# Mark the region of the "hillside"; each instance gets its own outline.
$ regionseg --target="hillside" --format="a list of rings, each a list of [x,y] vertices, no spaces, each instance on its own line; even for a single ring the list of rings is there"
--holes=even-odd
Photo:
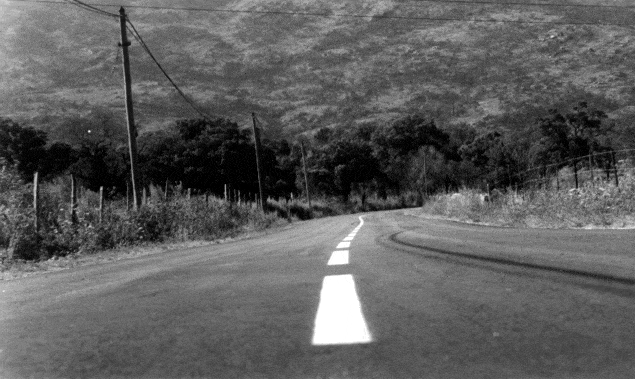
[[[527,115],[539,109],[584,99],[604,109],[623,125],[635,116],[635,31],[632,27],[605,24],[633,24],[635,9],[629,1],[593,0],[534,2],[530,5],[483,2],[348,0],[336,2],[294,0],[208,1],[127,1],[127,13],[155,55],[185,92],[211,114],[225,116],[247,125],[254,110],[267,125],[270,136],[296,133],[324,126],[388,119],[415,112],[427,112],[443,123],[474,122],[507,114]],[[0,3],[0,24],[6,27],[0,38],[0,115],[36,126],[54,128],[67,120],[97,109],[112,113],[123,121],[123,90],[120,58],[118,52],[119,22],[69,5],[4,1]],[[181,99],[134,39],[131,49],[133,88],[138,123],[145,129],[160,128],[179,118],[197,116]],[[143,6],[199,8],[195,11],[136,8]],[[107,0],[93,0],[107,11],[118,12]],[[230,12],[209,12],[202,9],[234,10]]]

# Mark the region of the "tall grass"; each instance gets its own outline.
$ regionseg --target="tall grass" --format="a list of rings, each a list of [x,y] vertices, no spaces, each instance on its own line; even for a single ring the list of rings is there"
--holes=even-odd
[[[256,230],[266,228],[278,220],[275,214],[266,214],[252,206],[232,204],[214,198],[194,197],[190,200],[181,195],[168,201],[156,199],[137,211],[127,211],[125,201],[110,202],[104,211],[103,222],[99,221],[98,194],[87,191],[81,196],[77,209],[77,222],[71,222],[69,207],[69,187],[63,180],[43,185],[40,197],[40,229],[35,231],[31,187],[20,183],[16,174],[6,167],[0,176],[0,208],[2,215],[0,221],[0,257],[21,260],[36,260],[76,253],[91,253],[96,251],[151,242],[170,242],[194,240],[211,240],[234,236],[247,230]]]
[[[517,193],[511,190],[492,197],[490,201],[483,201],[482,194],[477,191],[465,189],[456,194],[434,196],[422,208],[424,213],[462,220],[508,226],[564,228],[579,227],[635,227],[635,176],[631,173],[626,173],[621,179],[618,187],[611,182],[601,181],[586,182],[580,189],[532,189]]]

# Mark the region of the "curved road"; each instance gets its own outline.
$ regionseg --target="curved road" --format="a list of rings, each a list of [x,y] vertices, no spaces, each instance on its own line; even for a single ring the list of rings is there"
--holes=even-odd
[[[635,231],[535,230],[481,227],[421,218],[394,211],[352,216],[343,216],[296,223],[255,238],[79,268],[0,283],[0,378],[10,378],[440,378],[635,378]]]

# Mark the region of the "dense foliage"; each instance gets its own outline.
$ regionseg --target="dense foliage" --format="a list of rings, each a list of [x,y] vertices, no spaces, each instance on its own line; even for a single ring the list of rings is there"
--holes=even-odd
[[[486,188],[522,187],[532,177],[546,175],[547,167],[573,167],[575,172],[582,166],[609,167],[613,140],[619,138],[605,113],[582,102],[566,112],[551,110],[536,120],[526,120],[521,128],[511,118],[474,126],[462,124],[441,127],[433,120],[422,115],[410,115],[386,124],[365,124],[336,128],[322,128],[305,141],[310,188],[314,195],[339,196],[345,203],[353,192],[364,200],[371,194],[384,198],[390,194],[398,196],[407,192],[417,193],[420,197],[464,186]],[[138,139],[141,177],[144,187],[180,185],[198,192],[224,196],[226,190],[252,199],[258,188],[253,139],[250,129],[240,128],[236,123],[226,119],[191,119],[177,121],[171,128],[141,134]],[[125,195],[128,172],[127,146],[109,118],[97,117],[90,120],[72,120],[67,127],[69,136],[57,134],[54,141],[49,141],[46,132],[21,126],[10,120],[0,119],[0,156],[10,165],[14,165],[23,181],[29,181],[36,170],[41,177],[51,179],[64,173],[74,173],[83,187],[95,190],[104,185],[110,198]],[[264,139],[262,143],[263,176],[267,195],[277,199],[300,195],[305,189],[300,148],[298,141]],[[580,159],[593,154],[593,159]]]

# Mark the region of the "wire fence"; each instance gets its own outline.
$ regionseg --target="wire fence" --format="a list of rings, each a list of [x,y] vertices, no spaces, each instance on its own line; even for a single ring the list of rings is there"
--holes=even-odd
[[[523,171],[513,173],[509,170],[497,176],[496,180],[491,184],[491,188],[512,187],[517,188],[542,188],[567,189],[578,188],[589,183],[606,183],[610,182],[619,187],[621,177],[635,176],[635,149],[622,149],[597,152],[548,164],[538,165]]]

